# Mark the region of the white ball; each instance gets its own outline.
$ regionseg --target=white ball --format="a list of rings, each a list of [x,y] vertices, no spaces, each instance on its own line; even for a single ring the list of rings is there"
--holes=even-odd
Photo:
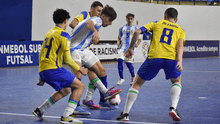
[[[120,101],[121,103],[121,98],[119,94],[116,95],[112,98],[108,100],[110,105],[119,105]]]

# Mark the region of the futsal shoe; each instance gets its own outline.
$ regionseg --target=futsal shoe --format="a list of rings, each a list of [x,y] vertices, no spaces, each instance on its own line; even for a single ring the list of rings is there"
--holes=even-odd
[[[180,121],[181,119],[180,115],[178,114],[177,109],[175,109],[172,107],[168,108],[170,109],[169,115],[171,116],[174,121]]]
[[[115,90],[111,90],[117,86],[115,86],[111,88],[104,94],[104,100],[107,100],[112,98],[116,95],[120,93],[122,90],[121,88]]]
[[[100,109],[100,106],[94,104],[93,100],[91,98],[91,100],[86,102],[83,98],[83,104],[82,105],[91,109]]]
[[[122,111],[121,113],[116,119],[116,120],[121,121],[129,121],[129,115],[130,114],[126,113],[124,115]]]
[[[61,120],[60,123],[63,124],[77,124],[75,123],[79,124],[83,124],[83,122],[77,119],[73,116],[69,116],[65,118],[66,117],[61,116]]]
[[[122,78],[121,77],[117,83],[117,85],[122,85],[122,84],[125,80]]]
[[[80,106],[77,106],[75,110],[72,114],[73,115],[78,115],[89,116],[91,113],[85,110]]]
[[[108,101],[103,102],[101,101],[99,102],[100,108],[105,109],[115,109],[120,108],[116,105],[110,105]]]
[[[32,112],[33,114],[40,119],[43,119],[43,115],[44,113],[39,111],[41,110],[38,108],[37,108],[33,111]]]

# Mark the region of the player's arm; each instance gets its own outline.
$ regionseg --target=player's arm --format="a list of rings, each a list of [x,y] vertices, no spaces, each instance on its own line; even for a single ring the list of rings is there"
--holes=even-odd
[[[117,46],[119,47],[121,43],[121,38],[118,37],[117,40]]]
[[[178,58],[177,63],[177,69],[178,71],[182,71],[183,70],[182,63],[183,54],[184,48],[183,43],[184,45],[184,40],[183,39],[179,39],[177,47],[177,60]]]
[[[132,57],[133,53],[133,51],[134,45],[137,40],[138,39],[140,34],[142,34],[142,30],[141,29],[137,29],[134,33],[134,34],[131,41],[129,48],[126,50],[125,55],[125,56],[129,58]]]
[[[87,75],[88,71],[88,69],[83,67],[80,67],[73,59],[72,61],[71,55],[69,50],[67,51],[65,51],[64,54],[64,62],[70,66],[70,68],[76,71],[78,71],[84,75]]]
[[[70,24],[68,25],[73,29],[77,26],[79,22],[78,19],[74,18]]]
[[[135,44],[135,48],[137,48],[141,42],[141,39],[138,39],[137,43]]]
[[[86,25],[90,30],[94,32],[94,35],[92,39],[92,43],[95,45],[98,43],[100,38],[98,32],[95,27],[94,24],[95,23],[91,20],[88,20],[86,23]]]

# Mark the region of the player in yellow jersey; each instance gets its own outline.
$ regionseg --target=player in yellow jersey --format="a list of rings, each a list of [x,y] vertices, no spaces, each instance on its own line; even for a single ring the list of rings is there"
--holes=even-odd
[[[101,10],[102,12],[103,7],[102,3],[98,1],[94,1],[91,5],[89,13],[88,11],[83,11],[76,16],[69,25],[73,30],[81,21],[82,21],[88,18],[96,16],[100,16],[101,14]],[[72,113],[75,115],[82,115],[87,116],[91,114],[91,113],[83,109],[80,104],[80,101],[79,101],[77,106],[74,112]],[[100,109],[100,106],[94,104],[93,100],[91,100],[89,105],[90,105],[89,107],[93,109]],[[72,72],[80,81],[82,77],[77,73],[73,70],[72,71]],[[93,71],[89,71],[88,76],[89,77],[91,77],[94,73]]]
[[[147,32],[152,32],[152,36],[151,43],[149,50],[148,57],[139,69],[135,78],[134,84],[132,86],[129,90],[127,96],[126,105],[125,103],[124,111],[115,119],[119,120],[128,121],[129,117],[128,115],[131,108],[133,104],[137,97],[140,88],[146,80],[149,81],[155,77],[158,73],[161,68],[165,71],[166,79],[170,79],[172,83],[171,92],[171,102],[169,115],[173,118],[174,121],[179,121],[182,119],[177,112],[177,106],[179,98],[181,91],[181,72],[183,68],[182,66],[183,46],[185,42],[185,37],[186,33],[180,26],[176,24],[177,20],[178,12],[175,8],[167,8],[164,14],[164,20],[153,22],[143,26],[139,29],[136,30],[134,34],[129,49],[124,53],[128,57],[132,56],[133,49],[135,42],[140,34]]]
[[[64,58],[64,62],[70,66],[70,68],[83,74],[83,75],[87,75],[88,71],[86,68],[78,66],[71,58],[69,44],[70,46],[70,35],[65,31],[68,23],[68,19],[70,18],[69,14],[66,10],[62,9],[56,9],[53,14],[53,20],[56,25],[56,26],[49,31],[46,35],[44,39],[41,51],[39,55],[39,71],[40,79],[44,82],[48,83],[51,86],[57,91],[52,94],[52,96],[47,99],[42,105],[38,107],[33,111],[32,112],[33,114],[41,119],[43,118],[43,115],[46,109],[50,107],[55,103],[62,98],[66,96],[70,93],[70,88],[74,88],[75,89],[71,94],[66,108],[61,119],[60,123],[81,123],[83,122],[71,116],[72,113],[76,107],[78,102],[80,99],[85,87],[85,85],[79,80],[70,72],[62,68],[63,56]]]

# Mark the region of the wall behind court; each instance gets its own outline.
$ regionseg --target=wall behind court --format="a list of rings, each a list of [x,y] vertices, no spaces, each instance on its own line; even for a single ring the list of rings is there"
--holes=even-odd
[[[101,28],[100,33],[100,40],[116,40],[118,35],[118,30],[120,26],[126,24],[125,15],[130,12],[135,14],[135,19],[134,23],[139,20],[139,27],[150,22],[163,19],[163,15],[166,8],[171,7],[175,7],[179,12],[179,19],[177,23],[187,32],[186,40],[219,40],[220,38],[219,31],[220,33],[220,26],[219,24],[220,20],[220,16],[214,13],[220,12],[220,7],[214,6],[198,6],[172,5],[174,6],[168,5],[162,5],[145,3],[137,2],[121,1],[111,0],[99,0],[104,5],[108,4],[113,7],[116,11],[118,16],[117,18],[113,23],[113,25],[105,28]],[[79,12],[87,10],[88,11],[90,10],[90,6],[93,1],[89,0],[64,0],[66,1],[60,0],[33,0],[32,26],[32,40],[42,40],[47,31],[52,28],[54,24],[52,20],[52,15],[53,11],[57,8],[63,8],[70,12],[71,17],[71,21]],[[72,30],[68,26],[67,31],[69,32]]]

